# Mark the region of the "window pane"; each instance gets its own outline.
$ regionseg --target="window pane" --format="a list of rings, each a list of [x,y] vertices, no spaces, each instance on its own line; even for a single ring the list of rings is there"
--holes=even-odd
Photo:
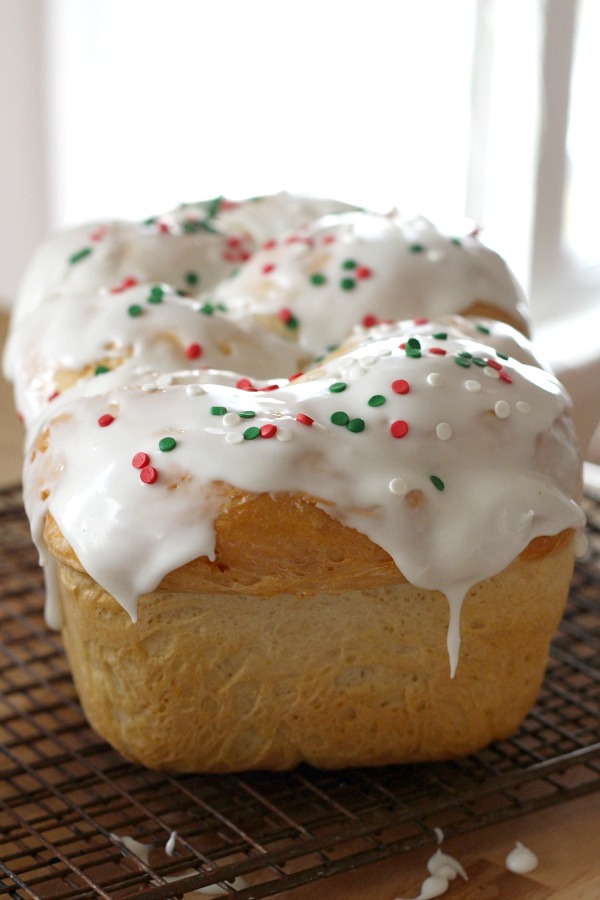
[[[184,0],[51,0],[49,63],[54,225],[106,215],[140,217],[177,203],[223,193],[239,197],[285,189],[335,196],[383,209],[395,205],[408,214],[416,211],[438,218],[463,216],[468,156],[474,0],[448,4],[447,0],[349,0],[307,0],[301,5],[265,0],[219,4]]]

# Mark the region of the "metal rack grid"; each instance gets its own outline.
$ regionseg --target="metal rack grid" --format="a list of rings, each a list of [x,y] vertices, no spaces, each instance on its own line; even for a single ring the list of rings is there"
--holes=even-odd
[[[547,677],[536,706],[515,736],[472,757],[448,763],[328,772],[303,767],[287,774],[253,773],[230,776],[178,776],[148,771],[127,763],[92,732],[81,713],[58,635],[48,631],[42,618],[43,586],[18,489],[0,492],[0,882],[0,896],[19,898],[137,898],[157,900],[219,882],[224,893],[245,900],[269,896],[435,841],[434,826],[451,836],[600,789],[600,502],[587,498],[591,552],[577,565],[568,608],[552,648]],[[148,860],[115,840],[114,834],[154,846]],[[165,844],[175,830],[174,855],[166,855]]]

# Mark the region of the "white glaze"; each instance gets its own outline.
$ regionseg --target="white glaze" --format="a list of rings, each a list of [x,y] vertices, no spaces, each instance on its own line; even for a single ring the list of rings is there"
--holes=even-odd
[[[514,848],[508,854],[505,860],[505,864],[508,870],[517,874],[526,874],[534,870],[538,865],[538,856],[520,842],[517,841]]]
[[[105,394],[64,400],[59,415],[49,420],[51,436],[47,453],[37,453],[25,470],[26,505],[42,555],[41,526],[48,509],[87,571],[135,617],[137,596],[153,589],[166,573],[198,556],[214,557],[213,521],[218,503],[210,484],[223,481],[248,492],[301,492],[319,499],[329,515],[362,532],[386,550],[412,584],[445,593],[452,611],[448,639],[452,674],[458,661],[460,606],[468,588],[502,570],[536,537],[583,525],[583,515],[577,503],[580,467],[568,417],[569,399],[554,377],[533,366],[499,359],[491,348],[462,337],[433,338],[444,329],[439,323],[417,326],[410,322],[393,328],[393,336],[367,341],[276,390],[251,393],[234,386],[236,375],[221,372],[179,373],[151,393],[134,386],[119,387]],[[130,459],[141,450],[149,455],[160,476],[154,485],[143,484]],[[282,425],[289,440],[243,439],[248,426]],[[528,402],[531,413],[498,418],[493,412],[499,400]],[[488,364],[460,367],[454,360],[460,352],[501,367],[504,379],[487,377]],[[365,423],[364,431],[355,433],[330,421],[336,410]],[[418,332],[422,356],[412,359],[399,345],[401,331],[407,341]],[[391,436],[390,425],[398,420],[408,422],[408,434],[400,439]],[[435,435],[440,421],[450,422],[453,437],[442,442]],[[178,444],[172,452],[158,451],[159,439],[173,435]],[[390,386],[400,378],[410,383],[409,393],[397,394]],[[234,423],[226,414],[248,410],[257,415]],[[433,388],[427,381],[432,370],[443,375],[443,386]],[[398,477],[407,484],[407,496],[389,489]],[[205,393],[189,395],[185,386],[200,380]],[[99,427],[97,419],[108,412],[116,418],[108,427]],[[331,393],[328,386],[341,380],[348,385],[342,393]],[[465,380],[477,380],[482,388],[476,392],[465,390]],[[415,510],[407,500],[420,491],[423,503]],[[369,406],[370,397],[385,396],[384,405]],[[295,418],[300,412],[315,422],[305,426]],[[432,475],[444,481],[443,491],[433,486]],[[229,443],[228,435],[242,435],[239,443]],[[443,349],[447,355],[434,355],[431,349]],[[225,408],[225,413],[211,414],[215,407]]]
[[[414,900],[432,900],[443,895],[448,889],[449,885],[458,875],[468,882],[468,876],[462,864],[453,857],[445,853],[439,848],[427,861],[427,869],[430,874],[422,883],[420,893]],[[441,845],[443,838],[443,832],[436,827],[435,831],[438,838],[438,844]],[[396,898],[396,900],[402,900],[402,898]]]
[[[481,299],[518,317],[523,313],[522,295],[502,260],[474,237],[450,238],[425,221],[353,211],[337,202],[281,194],[254,201],[191,204],[141,225],[113,222],[63,232],[42,248],[24,281],[4,359],[28,426],[30,448],[41,430],[50,429],[49,450],[30,456],[24,471],[25,502],[42,559],[46,556],[41,535],[44,517],[49,510],[89,573],[135,617],[137,596],[153,589],[166,573],[198,556],[214,557],[213,521],[219,503],[210,485],[220,480],[250,492],[300,491],[317,498],[328,514],[361,531],[386,550],[411,583],[445,593],[451,607],[448,640],[451,674],[456,670],[460,643],[460,609],[467,589],[501,570],[535,537],[584,524],[578,504],[580,468],[570,423],[568,397],[552,376],[539,369],[530,344],[507,326],[438,316],[434,322],[396,322],[403,309],[427,315],[464,308]],[[286,382],[312,355],[342,341],[340,355],[308,368],[304,377]],[[143,450],[159,473],[155,484],[143,484],[130,459]],[[330,414],[341,410],[366,426],[360,433],[332,423]],[[245,440],[244,431],[253,426],[276,425],[275,439]],[[409,338],[422,341],[422,357],[413,359],[398,345]],[[454,359],[461,352],[493,363],[460,367]],[[76,384],[53,397],[63,372],[73,372]],[[176,450],[161,453],[157,442],[166,435],[177,438]],[[410,392],[398,395],[390,386],[398,378],[410,381]],[[258,392],[242,390],[235,369],[252,380]],[[392,437],[391,423],[408,422],[407,436]],[[201,357],[188,360],[184,350],[193,342],[202,346]],[[226,312],[200,313],[205,304],[225,303]],[[97,419],[108,412],[116,418],[109,427],[99,428]],[[94,377],[94,366],[108,361],[113,370]],[[343,394],[328,391],[336,380],[348,384]],[[160,283],[162,303],[147,302]],[[382,405],[368,405],[375,394],[386,398]],[[295,318],[286,331],[281,311]],[[237,415],[249,409],[257,414],[251,421]],[[182,287],[198,297],[177,296]],[[137,304],[142,315],[127,314]],[[314,421],[302,425],[298,413]],[[350,290],[339,283],[351,277]]]

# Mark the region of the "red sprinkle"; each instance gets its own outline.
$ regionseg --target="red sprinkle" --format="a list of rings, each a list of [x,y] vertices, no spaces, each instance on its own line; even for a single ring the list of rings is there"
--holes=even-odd
[[[447,353],[448,352],[444,349],[439,347],[433,347],[429,348],[429,353],[436,355],[446,355]]]
[[[149,465],[150,459],[149,455],[144,452],[137,452],[132,459],[132,466],[137,469],[143,469]]]
[[[266,424],[260,427],[260,431],[261,437],[266,439],[274,437],[277,431],[277,426],[273,424]]]
[[[416,325],[423,325],[427,324],[429,320],[425,317],[417,317],[413,319],[413,323]]]
[[[105,427],[109,425],[114,421],[114,417],[110,414],[103,414],[98,418],[97,423],[100,427]]]
[[[273,384],[262,387],[260,390],[264,392],[275,390],[279,388],[279,384]]]
[[[240,378],[236,383],[235,387],[242,390],[251,391],[256,391],[257,389],[252,385],[251,381],[247,378]]]
[[[390,431],[393,437],[398,438],[403,438],[408,432],[408,425],[405,421],[401,420],[397,420],[390,425]]]
[[[202,353],[202,348],[200,344],[196,343],[190,343],[185,349],[185,356],[189,359],[195,359],[200,357]]]
[[[106,226],[103,225],[98,227],[95,231],[92,232],[89,236],[90,241],[96,242],[100,241],[104,238],[107,233],[108,229]]]
[[[305,373],[302,372],[298,372],[294,374],[288,377],[290,378],[288,379],[290,382],[295,380],[300,377]]]
[[[499,375],[499,379],[503,381],[508,384],[512,384],[513,382],[509,375],[505,372],[500,370]]]
[[[291,311],[287,308],[281,308],[278,312],[278,317],[282,322],[286,324],[292,320],[293,316]]]
[[[57,398],[59,396],[60,392],[57,390],[56,389],[48,398],[48,402],[50,402]]]
[[[262,274],[266,274],[265,275],[269,274],[274,270],[275,266],[273,263],[268,263],[264,265],[263,265],[261,270]]]
[[[230,248],[237,248],[239,247],[241,242],[239,237],[230,237],[226,239],[226,246]]]
[[[336,241],[335,235],[331,234],[327,234],[323,236],[322,241],[323,244],[330,244]]]
[[[372,327],[377,324],[377,319],[375,315],[371,314],[368,314],[363,317],[362,322],[363,327],[368,328]]]
[[[124,277],[120,283],[120,284],[112,288],[110,292],[114,294],[118,293],[123,292],[137,285],[139,281],[133,277]]]
[[[391,387],[394,392],[400,394],[404,394],[408,393],[410,389],[409,384],[406,380],[400,379],[392,382]]]
[[[499,371],[502,369],[502,365],[500,364],[495,360],[490,358],[486,360],[487,365],[496,370]]]
[[[157,481],[158,475],[158,471],[153,467],[148,465],[141,469],[140,474],[140,479],[143,483],[148,484],[152,484]]]
[[[362,280],[370,277],[372,273],[370,268],[363,266],[356,268],[354,273],[357,278]]]
[[[314,419],[307,415],[303,413],[299,413],[296,417],[296,421],[306,426],[310,426],[314,423]]]
[[[273,239],[271,239],[262,244],[262,249],[265,250],[269,250],[274,248],[277,246],[277,242]]]

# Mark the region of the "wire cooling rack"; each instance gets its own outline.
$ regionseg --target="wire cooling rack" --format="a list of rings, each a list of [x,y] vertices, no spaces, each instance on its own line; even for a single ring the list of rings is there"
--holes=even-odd
[[[0,894],[17,898],[136,898],[160,900],[218,882],[222,893],[245,900],[266,897],[435,841],[434,827],[441,827],[449,837],[600,789],[600,502],[588,498],[590,553],[577,565],[568,608],[552,648],[547,676],[537,705],[515,736],[472,757],[448,763],[328,772],[303,767],[286,774],[255,773],[232,776],[176,776],[148,771],[127,763],[92,732],[82,715],[58,637],[44,625],[42,580],[23,513],[19,489],[0,492]],[[130,837],[140,844],[126,846]]]

